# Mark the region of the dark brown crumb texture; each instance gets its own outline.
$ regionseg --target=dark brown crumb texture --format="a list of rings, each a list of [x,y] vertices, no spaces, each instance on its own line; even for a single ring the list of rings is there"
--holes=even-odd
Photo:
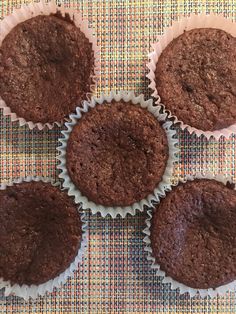
[[[38,182],[17,184],[4,190],[0,190],[0,278],[8,280],[13,284],[25,284],[29,285],[34,284],[38,285],[54,278],[67,269],[74,259],[78,252],[80,245],[82,233],[80,217],[76,207],[71,198],[64,192],[48,183]]]
[[[60,122],[72,112],[86,97],[86,93],[90,92],[91,78],[94,73],[94,54],[92,49],[92,45],[82,32],[67,18],[64,19],[57,14],[49,16],[38,16],[21,23],[16,26],[5,38],[0,49],[0,96],[17,116],[22,117],[28,121],[47,123]]]
[[[121,101],[98,105],[83,116],[72,130],[68,141],[66,158],[69,175],[76,186],[90,201],[106,206],[128,206],[143,199],[153,192],[155,188],[160,181],[165,170],[168,157],[168,146],[166,134],[159,122],[151,113],[137,105],[130,103],[125,103]]]
[[[156,69],[156,87],[163,103],[169,111],[180,120],[189,125],[204,131],[212,131],[224,128],[236,123],[236,39],[229,34],[219,29],[195,29],[185,33],[172,41],[163,52],[158,61]]]
[[[193,181],[176,187],[163,199],[153,215],[151,223],[151,244],[154,256],[161,269],[165,271],[167,275],[184,284],[190,287],[201,289],[214,288],[228,283],[236,279],[236,191],[220,183],[213,180],[202,179]]]

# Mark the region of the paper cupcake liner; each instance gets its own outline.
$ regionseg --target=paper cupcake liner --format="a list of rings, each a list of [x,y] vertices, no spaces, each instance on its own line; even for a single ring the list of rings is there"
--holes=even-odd
[[[158,200],[160,196],[164,195],[165,191],[170,189],[171,185],[171,179],[173,172],[173,168],[174,164],[177,160],[177,154],[179,151],[176,146],[178,142],[176,138],[176,131],[172,129],[173,123],[170,121],[166,121],[167,115],[165,111],[162,114],[160,106],[154,106],[152,100],[145,101],[143,95],[136,97],[133,92],[123,92],[123,91],[117,94],[112,92],[108,95],[102,94],[100,98],[92,98],[90,102],[85,101],[83,108],[76,108],[77,113],[70,115],[71,122],[65,123],[67,130],[62,131],[63,137],[59,139],[61,145],[57,148],[60,154],[58,158],[60,162],[58,168],[62,171],[59,177],[63,179],[63,187],[69,190],[67,194],[75,196],[75,203],[81,203],[82,209],[90,209],[93,214],[100,213],[102,217],[109,215],[113,218],[117,217],[119,214],[123,219],[128,213],[135,216],[136,210],[143,211],[144,206],[150,206],[151,203]],[[122,100],[126,102],[131,102],[145,108],[155,116],[160,121],[166,122],[162,126],[166,133],[169,147],[169,157],[166,168],[161,181],[155,189],[147,198],[130,206],[122,207],[118,206],[114,207],[107,207],[95,204],[94,202],[88,200],[88,198],[82,195],[71,180],[66,167],[66,148],[68,139],[73,128],[84,113],[88,112],[89,109],[102,104],[105,102],[110,102],[113,100],[118,101]]]
[[[55,4],[57,3],[53,0],[51,2],[47,3],[41,0],[40,2],[36,3],[31,3],[28,5],[24,5],[19,9],[14,10],[12,14],[4,18],[0,23],[0,47],[4,39],[7,35],[16,25],[29,19],[41,15],[47,15],[54,14],[59,11],[63,17],[68,14],[75,24],[85,35],[91,44],[94,52],[94,75],[92,75],[92,79],[93,83],[90,87],[90,92],[86,96],[88,100],[91,98],[92,94],[96,89],[97,85],[98,75],[100,72],[100,50],[97,44],[97,38],[93,35],[93,31],[88,25],[88,21],[82,18],[82,15],[74,10],[65,7],[63,2],[60,7]],[[10,108],[0,96],[0,106],[3,110],[3,116],[10,116],[11,121],[18,121],[20,126],[28,125],[29,128],[32,129],[36,127],[41,130],[45,127],[52,129],[55,125],[59,126],[63,126],[63,121],[56,121],[53,123],[46,123],[27,121],[23,117],[18,117],[16,113],[12,112]]]
[[[193,14],[188,17],[183,18],[178,21],[174,21],[171,26],[165,30],[163,35],[158,38],[158,42],[152,44],[153,51],[149,55],[149,62],[147,65],[149,72],[147,75],[150,81],[149,87],[153,92],[152,96],[156,98],[156,104],[163,106],[165,109],[165,104],[161,103],[161,99],[159,95],[156,87],[155,76],[156,65],[160,56],[162,52],[168,45],[172,40],[176,38],[182,34],[186,31],[197,28],[216,28],[221,29],[229,33],[236,38],[236,24],[232,21],[226,18],[222,15],[208,14],[210,15],[202,14]],[[181,121],[174,115],[172,115],[170,111],[166,109],[166,110],[175,123],[179,123],[182,130],[186,129],[191,133],[189,134],[195,133],[198,137],[204,135],[208,139],[213,136],[217,140],[222,136],[228,138],[231,134],[236,132],[236,123],[226,128],[214,131],[203,131],[185,124]]]
[[[74,260],[67,269],[58,276],[57,277],[39,285],[21,285],[15,284],[13,285],[8,281],[3,280],[3,278],[0,278],[0,289],[5,288],[4,295],[6,296],[13,295],[24,298],[25,300],[29,300],[30,298],[34,299],[41,295],[42,296],[49,292],[50,293],[56,288],[61,288],[63,284],[65,284],[68,278],[73,276],[74,271],[78,269],[78,264],[81,264],[83,256],[87,248],[88,240],[88,224],[85,217],[84,212],[81,216],[82,226],[82,237],[80,247],[77,255]],[[0,190],[3,190],[7,188],[7,186],[11,186],[15,184],[19,184],[24,182],[39,181],[47,182],[52,184],[52,186],[56,186],[60,187],[62,185],[58,182],[54,183],[52,180],[41,177],[27,177],[25,178],[21,178],[10,183],[6,184],[0,184]]]
[[[151,268],[155,270],[157,275],[163,277],[162,283],[170,284],[172,290],[178,289],[181,295],[188,292],[191,298],[192,297],[199,293],[202,298],[207,296],[214,297],[218,295],[222,295],[229,291],[235,291],[236,287],[236,280],[229,283],[216,288],[202,289],[197,289],[189,287],[184,284],[177,281],[166,275],[166,273],[160,269],[160,265],[156,261],[152,254],[151,242],[150,237],[150,231],[152,215],[153,210],[150,209],[146,212],[148,213],[148,217],[145,222],[146,222],[146,228],[142,231],[145,235],[144,239],[145,247],[144,249],[147,253],[147,257],[148,261],[151,261]],[[181,180],[181,182],[185,183],[189,180],[191,181],[195,179],[213,179],[221,182],[226,185],[227,182],[232,182],[231,178],[220,175],[215,176],[210,173],[203,174],[199,174],[199,173],[193,176],[187,176],[185,180]]]

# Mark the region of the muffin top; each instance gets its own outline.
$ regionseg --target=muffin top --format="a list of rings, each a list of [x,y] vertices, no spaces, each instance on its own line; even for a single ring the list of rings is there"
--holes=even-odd
[[[79,214],[75,205],[70,197],[64,192],[48,183],[38,182],[33,182],[17,184],[0,191],[0,265],[0,278],[15,284],[38,285],[56,277],[61,273],[65,271],[73,261],[78,252],[80,245],[82,235],[81,222]]]
[[[212,131],[224,128],[236,123],[236,38],[227,33],[222,30],[216,29],[194,29],[186,32],[171,42],[162,53],[157,63],[155,75],[156,85],[157,90],[161,98],[162,102],[171,113],[184,123],[201,130],[206,131]]]
[[[0,48],[0,96],[6,103],[14,113],[28,121],[47,123],[60,122],[80,104],[82,100],[86,99],[86,95],[90,90],[90,86],[92,82],[91,77],[94,71],[94,54],[92,49],[92,45],[82,32],[74,24],[69,18],[63,18],[59,14],[47,16],[41,15],[30,19],[17,25],[4,39]]]
[[[174,188],[161,202],[154,213],[151,223],[151,245],[154,256],[161,269],[165,271],[167,275],[181,283],[193,288],[203,289],[214,288],[228,283],[236,279],[236,193],[232,186],[226,186],[222,183],[212,180],[202,179],[192,181]]]
[[[156,189],[155,188],[161,180],[166,167],[168,156],[168,148],[167,137],[163,128],[156,118],[146,109],[141,108],[141,106],[121,101],[117,102],[113,101],[112,103],[106,103],[102,105],[98,105],[82,116],[71,132],[67,145],[66,164],[69,175],[71,179],[80,192],[90,200],[98,204],[106,206],[128,206],[145,198]]]

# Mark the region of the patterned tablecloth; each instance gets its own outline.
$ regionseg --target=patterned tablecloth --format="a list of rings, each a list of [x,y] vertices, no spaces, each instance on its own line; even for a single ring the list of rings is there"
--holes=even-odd
[[[89,217],[89,247],[81,267],[73,279],[69,280],[65,286],[46,297],[42,297],[30,302],[14,297],[4,298],[0,293],[0,313],[138,313],[236,313],[236,293],[228,293],[221,297],[200,299],[199,295],[191,299],[188,294],[180,296],[177,290],[172,292],[168,284],[162,284],[162,280],[151,270],[144,251],[142,230],[144,226],[145,214],[137,214],[136,216],[113,220],[109,218],[103,219],[99,216]],[[102,68],[97,93],[106,92],[112,90],[133,90],[137,93],[144,93],[148,97],[148,81],[145,76],[147,72],[147,54],[150,49],[150,43],[157,39],[162,32],[164,26],[170,25],[171,21],[191,12],[209,12],[222,13],[232,19],[236,19],[236,0],[227,1],[223,0],[193,1],[159,0],[85,0],[83,1],[65,1],[66,5],[82,11],[84,17],[88,19],[98,39],[98,43],[101,47],[101,60]],[[19,127],[17,123],[11,124],[9,118],[4,118],[1,113],[0,120],[0,184],[21,176],[34,175],[56,178],[58,174],[56,168],[56,148],[60,131],[58,127],[50,131],[29,130],[25,127]],[[199,139],[184,132],[178,132],[181,152],[179,161],[175,169],[175,178],[199,171],[209,170],[215,173],[223,173],[232,176],[235,180],[235,168],[236,136],[232,136],[230,140],[208,141],[203,137]],[[0,18],[11,12],[14,7],[18,7],[28,1],[6,0],[0,0]]]

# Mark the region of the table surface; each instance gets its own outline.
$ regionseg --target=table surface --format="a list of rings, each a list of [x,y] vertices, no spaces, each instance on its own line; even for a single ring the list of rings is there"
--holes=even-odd
[[[0,293],[0,313],[188,313],[236,313],[236,297],[234,292],[228,293],[221,297],[201,299],[199,295],[191,299],[188,294],[180,295],[178,291],[171,290],[168,284],[162,284],[162,280],[151,270],[144,251],[143,236],[142,232],[146,215],[141,213],[133,217],[129,216],[125,219],[102,218],[98,216],[89,216],[89,246],[82,265],[72,278],[60,289],[47,296],[28,302],[16,297],[4,298]],[[102,92],[108,92],[112,89],[118,91],[123,89],[143,93],[149,98],[147,74],[147,54],[150,50],[150,43],[156,41],[162,32],[164,27],[170,25],[172,21],[190,13],[209,12],[222,13],[232,19],[236,19],[236,1],[213,0],[205,1],[193,1],[123,0],[117,1],[113,0],[64,1],[66,5],[80,11],[93,28],[101,48],[101,73],[97,90],[97,96]],[[0,183],[7,182],[15,178],[30,175],[38,175],[56,179],[58,174],[56,167],[57,146],[60,129],[56,128],[50,131],[29,130],[25,127],[19,127],[17,123],[12,123],[0,113]],[[222,173],[231,176],[235,179],[235,151],[236,135],[227,140],[222,139],[218,141],[199,138],[178,130],[180,153],[179,161],[175,168],[175,178],[184,177],[188,174],[207,170],[215,173]],[[0,17],[4,17],[15,8],[28,1],[0,0]]]

